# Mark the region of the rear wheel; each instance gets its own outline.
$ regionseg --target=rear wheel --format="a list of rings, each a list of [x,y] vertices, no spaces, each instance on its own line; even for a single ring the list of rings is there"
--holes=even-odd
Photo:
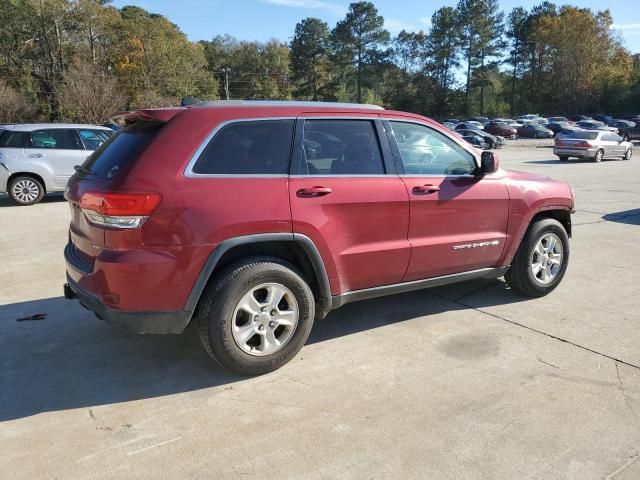
[[[40,202],[44,195],[44,188],[41,182],[36,178],[29,176],[18,176],[11,180],[8,193],[15,202],[23,206],[30,205]]]
[[[604,155],[604,151],[601,149],[596,152],[596,154],[593,160],[597,163],[600,163],[602,160]]]
[[[623,157],[624,160],[630,160],[632,157],[632,149],[630,146],[626,151],[624,156]]]
[[[570,156],[561,155],[563,156],[559,156],[559,160],[562,161],[568,161],[569,157]]]
[[[562,224],[554,219],[545,218],[537,221],[530,226],[514,258],[511,266],[505,275],[506,280],[512,289],[519,293],[527,296],[536,297],[544,296],[557,287],[564,275],[567,267],[569,256],[569,245],[568,236]]]
[[[259,375],[275,370],[291,360],[304,345],[312,328],[315,312],[314,298],[310,288],[293,266],[274,258],[266,257],[253,257],[234,264],[225,269],[205,290],[198,313],[200,336],[205,350],[222,365],[238,373],[248,375]]]

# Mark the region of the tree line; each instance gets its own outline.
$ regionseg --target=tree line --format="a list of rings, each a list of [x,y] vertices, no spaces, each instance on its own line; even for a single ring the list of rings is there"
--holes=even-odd
[[[192,42],[168,18],[131,5],[117,9],[107,0],[2,0],[0,8],[0,121],[65,120],[101,123],[117,110],[176,105],[185,96],[213,99],[228,97],[238,99],[290,99],[365,102],[436,117],[478,115],[513,115],[524,112],[553,114],[598,111],[640,113],[640,56],[631,54],[613,28],[610,12],[544,2],[528,10],[518,6],[509,12],[501,11],[498,0],[460,0],[456,7],[441,7],[432,14],[429,30],[392,35],[384,28],[384,19],[371,2],[352,2],[344,18],[332,26],[318,18],[305,18],[296,25],[289,43],[275,39],[265,42],[239,40],[229,35],[217,35],[209,41]]]

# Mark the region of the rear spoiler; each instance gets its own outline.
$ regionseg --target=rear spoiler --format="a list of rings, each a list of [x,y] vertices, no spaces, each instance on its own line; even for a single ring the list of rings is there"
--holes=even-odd
[[[113,123],[123,126],[142,121],[149,121],[166,123],[177,114],[185,110],[185,108],[177,107],[169,107],[171,108],[143,109],[134,111],[120,112],[114,114],[108,119]]]

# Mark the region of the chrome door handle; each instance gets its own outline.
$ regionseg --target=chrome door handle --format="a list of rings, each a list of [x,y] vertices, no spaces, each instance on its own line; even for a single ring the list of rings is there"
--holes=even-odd
[[[35,154],[30,154],[29,153],[28,158],[40,158],[44,156],[43,154],[39,153],[33,153]]]

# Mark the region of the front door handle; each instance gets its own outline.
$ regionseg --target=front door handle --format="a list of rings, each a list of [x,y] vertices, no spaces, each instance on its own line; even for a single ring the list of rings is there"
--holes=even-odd
[[[28,158],[42,158],[44,155],[40,153],[35,153],[34,154],[30,154],[29,153]]]
[[[440,191],[440,187],[435,185],[427,184],[428,185],[415,186],[412,191],[413,191],[413,194],[420,195],[424,195]]]
[[[297,190],[297,196],[304,198],[313,198],[323,196],[332,193],[332,189],[327,187],[317,186],[312,187],[304,188]]]

